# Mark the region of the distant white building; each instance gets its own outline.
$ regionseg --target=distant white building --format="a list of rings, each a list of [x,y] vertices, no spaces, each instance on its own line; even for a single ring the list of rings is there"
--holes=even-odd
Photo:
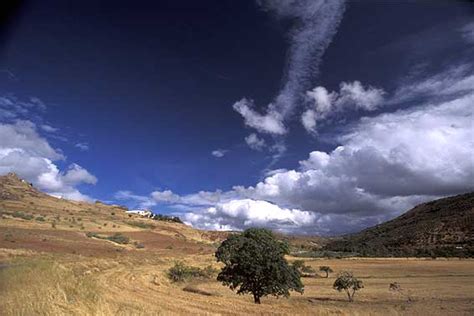
[[[151,211],[147,210],[129,210],[125,212],[128,214],[134,214],[139,215],[145,217],[150,217],[154,214]]]

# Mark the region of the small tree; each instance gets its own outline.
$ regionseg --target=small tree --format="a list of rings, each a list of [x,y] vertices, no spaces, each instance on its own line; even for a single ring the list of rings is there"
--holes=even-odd
[[[306,263],[302,260],[294,260],[292,264],[301,274],[301,276],[306,277],[304,276],[309,276],[309,274],[315,273],[315,271],[311,266],[307,265],[304,264]]]
[[[328,278],[330,272],[331,273],[334,271],[328,266],[320,266],[319,269],[319,271],[327,273],[326,274],[326,276],[324,277]]]
[[[352,272],[344,271],[340,273],[339,273],[333,285],[333,288],[340,292],[344,290],[346,293],[350,302],[352,302],[354,297],[355,292],[359,290],[364,287],[363,282],[359,280],[355,277],[353,276]]]
[[[302,293],[304,288],[300,279],[301,275],[297,268],[293,265],[289,265],[284,256],[289,254],[289,247],[286,242],[278,241],[270,231],[266,229],[251,228],[240,234],[231,235],[220,245],[215,254],[218,262],[222,262],[224,266],[216,279],[233,290],[237,289],[237,294],[243,294],[252,293],[255,304],[260,304],[260,298],[269,295],[289,297],[291,290]]]

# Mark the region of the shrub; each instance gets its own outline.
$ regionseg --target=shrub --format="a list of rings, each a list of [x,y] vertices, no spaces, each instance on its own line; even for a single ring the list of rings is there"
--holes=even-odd
[[[303,285],[300,278],[301,274],[293,265],[289,265],[284,256],[289,254],[289,247],[287,243],[282,241],[278,241],[270,230],[265,229],[251,228],[240,234],[231,235],[220,245],[215,254],[218,262],[222,262],[224,266],[216,279],[233,290],[237,289],[237,294],[252,293],[255,303],[260,304],[260,298],[269,295],[289,297],[289,291],[296,291],[303,294]]]
[[[91,232],[87,232],[86,235],[88,238],[101,238],[95,233]]]
[[[331,273],[334,271],[328,266],[320,266],[319,269],[319,271],[327,273],[326,274],[326,276],[324,277],[328,278],[330,272]]]
[[[357,291],[363,288],[363,282],[357,279],[352,273],[353,272],[346,271],[342,271],[344,272],[339,273],[333,285],[333,288],[340,292],[344,290],[346,293],[350,302],[352,302],[356,291]]]
[[[39,221],[44,222],[45,220],[45,218],[41,216],[39,216],[34,219],[37,221]]]
[[[183,282],[191,279],[198,278],[209,279],[218,272],[211,266],[205,267],[207,268],[202,269],[198,267],[187,266],[183,262],[177,261],[179,262],[175,262],[174,266],[169,269],[167,273],[168,278],[173,282]]]
[[[302,273],[303,278],[305,276],[304,274],[311,274],[315,273],[315,271],[311,266],[307,265],[304,264],[306,263],[302,260],[295,260],[292,264],[294,268],[295,268],[301,273]],[[310,276],[308,275],[306,275],[306,276]]]
[[[16,211],[10,215],[16,218],[20,218],[26,220],[30,220],[34,218],[34,216],[29,214],[25,214],[21,212],[17,211]]]
[[[119,244],[128,244],[130,240],[129,237],[125,236],[120,233],[115,233],[114,235],[107,237],[106,238],[106,239]]]

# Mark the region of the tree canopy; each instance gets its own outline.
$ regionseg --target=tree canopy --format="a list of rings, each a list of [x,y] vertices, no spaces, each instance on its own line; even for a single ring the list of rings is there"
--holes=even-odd
[[[251,228],[240,234],[235,234],[230,236],[220,245],[215,254],[218,262],[222,262],[224,266],[216,279],[233,290],[237,290],[237,294],[245,294],[249,293],[253,294],[255,304],[260,302],[260,298],[269,295],[289,297],[291,291],[303,293],[304,287],[300,279],[301,275],[297,268],[287,262],[284,256],[289,253],[289,247],[287,243],[276,239],[272,232],[266,229],[255,228]]]
[[[333,288],[340,292],[344,290],[346,293],[350,302],[352,302],[356,291],[360,290],[364,287],[362,281],[357,279],[352,273],[353,272],[346,271],[342,271],[344,272],[339,273],[333,285]]]

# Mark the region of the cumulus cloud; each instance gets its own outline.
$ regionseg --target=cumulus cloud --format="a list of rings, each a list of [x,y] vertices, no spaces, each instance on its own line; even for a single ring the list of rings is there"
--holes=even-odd
[[[260,138],[254,133],[253,133],[245,137],[245,141],[250,148],[256,150],[262,150],[265,146],[265,140],[261,138]]]
[[[18,121],[11,124],[0,123],[0,174],[4,175],[10,172],[15,172],[21,177],[31,182],[40,189],[54,196],[63,197],[78,200],[90,200],[88,196],[82,194],[76,187],[82,183],[91,184],[95,184],[98,180],[85,169],[76,164],[71,164],[66,171],[61,171],[54,162],[66,159],[61,152],[51,147],[47,140],[39,135],[35,124],[29,121]]]
[[[179,201],[180,197],[169,190],[164,190],[166,191],[155,191],[151,193],[151,195],[152,199],[156,202],[164,202],[173,203]]]
[[[184,220],[198,227],[205,229],[230,230],[235,230],[250,227],[261,226],[272,227],[277,230],[283,231],[290,230],[296,227],[300,227],[312,225],[315,219],[315,215],[309,212],[292,209],[281,208],[274,204],[264,201],[259,201],[248,199],[241,199],[239,200],[233,200],[226,203],[220,203],[213,207],[208,208],[205,212],[197,213],[189,212],[184,216]]]
[[[354,110],[373,111],[383,104],[385,91],[381,89],[370,86],[365,87],[358,81],[352,82],[341,82],[339,92],[329,92],[326,88],[319,86],[306,93],[310,104],[309,108],[302,114],[301,121],[305,129],[309,132],[316,132],[317,128],[317,122],[349,110]]]
[[[237,186],[229,191],[202,192],[181,196],[174,193],[163,191],[155,196],[155,203],[167,203],[189,223],[197,227],[209,229],[244,229],[251,226],[262,226],[287,232],[306,234],[335,234],[353,231],[388,220],[419,203],[445,196],[474,190],[474,138],[473,119],[474,89],[466,89],[464,84],[470,80],[473,72],[448,69],[442,73],[426,78],[421,78],[416,82],[409,81],[395,91],[412,91],[415,103],[405,109],[363,118],[349,126],[335,139],[339,145],[328,151],[315,150],[294,169],[279,169],[269,171],[261,181],[249,187]],[[341,98],[340,94],[349,95],[353,102],[364,100],[374,100],[374,94],[361,96],[360,91],[371,91],[361,85],[348,84],[337,93],[321,91],[319,98],[321,109],[330,108]],[[437,89],[425,88],[431,86],[426,82],[438,82],[440,78],[447,78],[441,83],[436,83]],[[370,106],[364,101],[364,109],[371,109],[379,103],[374,101]],[[392,97],[385,103],[394,102]],[[423,87],[410,90],[410,87]]]
[[[265,10],[274,14],[278,18],[291,20],[293,25],[289,33],[290,46],[284,79],[284,85],[272,103],[269,104],[263,114],[254,110],[253,102],[244,99],[234,104],[234,109],[243,116],[246,125],[255,129],[260,132],[278,135],[284,135],[287,130],[284,125],[285,118],[291,114],[306,90],[310,88],[311,80],[318,75],[320,61],[325,51],[330,44],[340,22],[345,8],[345,0],[304,0],[300,1],[286,0],[273,1],[269,0],[258,0],[257,3]]]
[[[244,98],[233,105],[234,110],[241,114],[244,119],[246,125],[255,129],[262,133],[266,133],[278,135],[284,135],[287,131],[283,123],[283,116],[276,111],[270,107],[266,114],[262,115],[254,110],[254,105],[253,101]]]

